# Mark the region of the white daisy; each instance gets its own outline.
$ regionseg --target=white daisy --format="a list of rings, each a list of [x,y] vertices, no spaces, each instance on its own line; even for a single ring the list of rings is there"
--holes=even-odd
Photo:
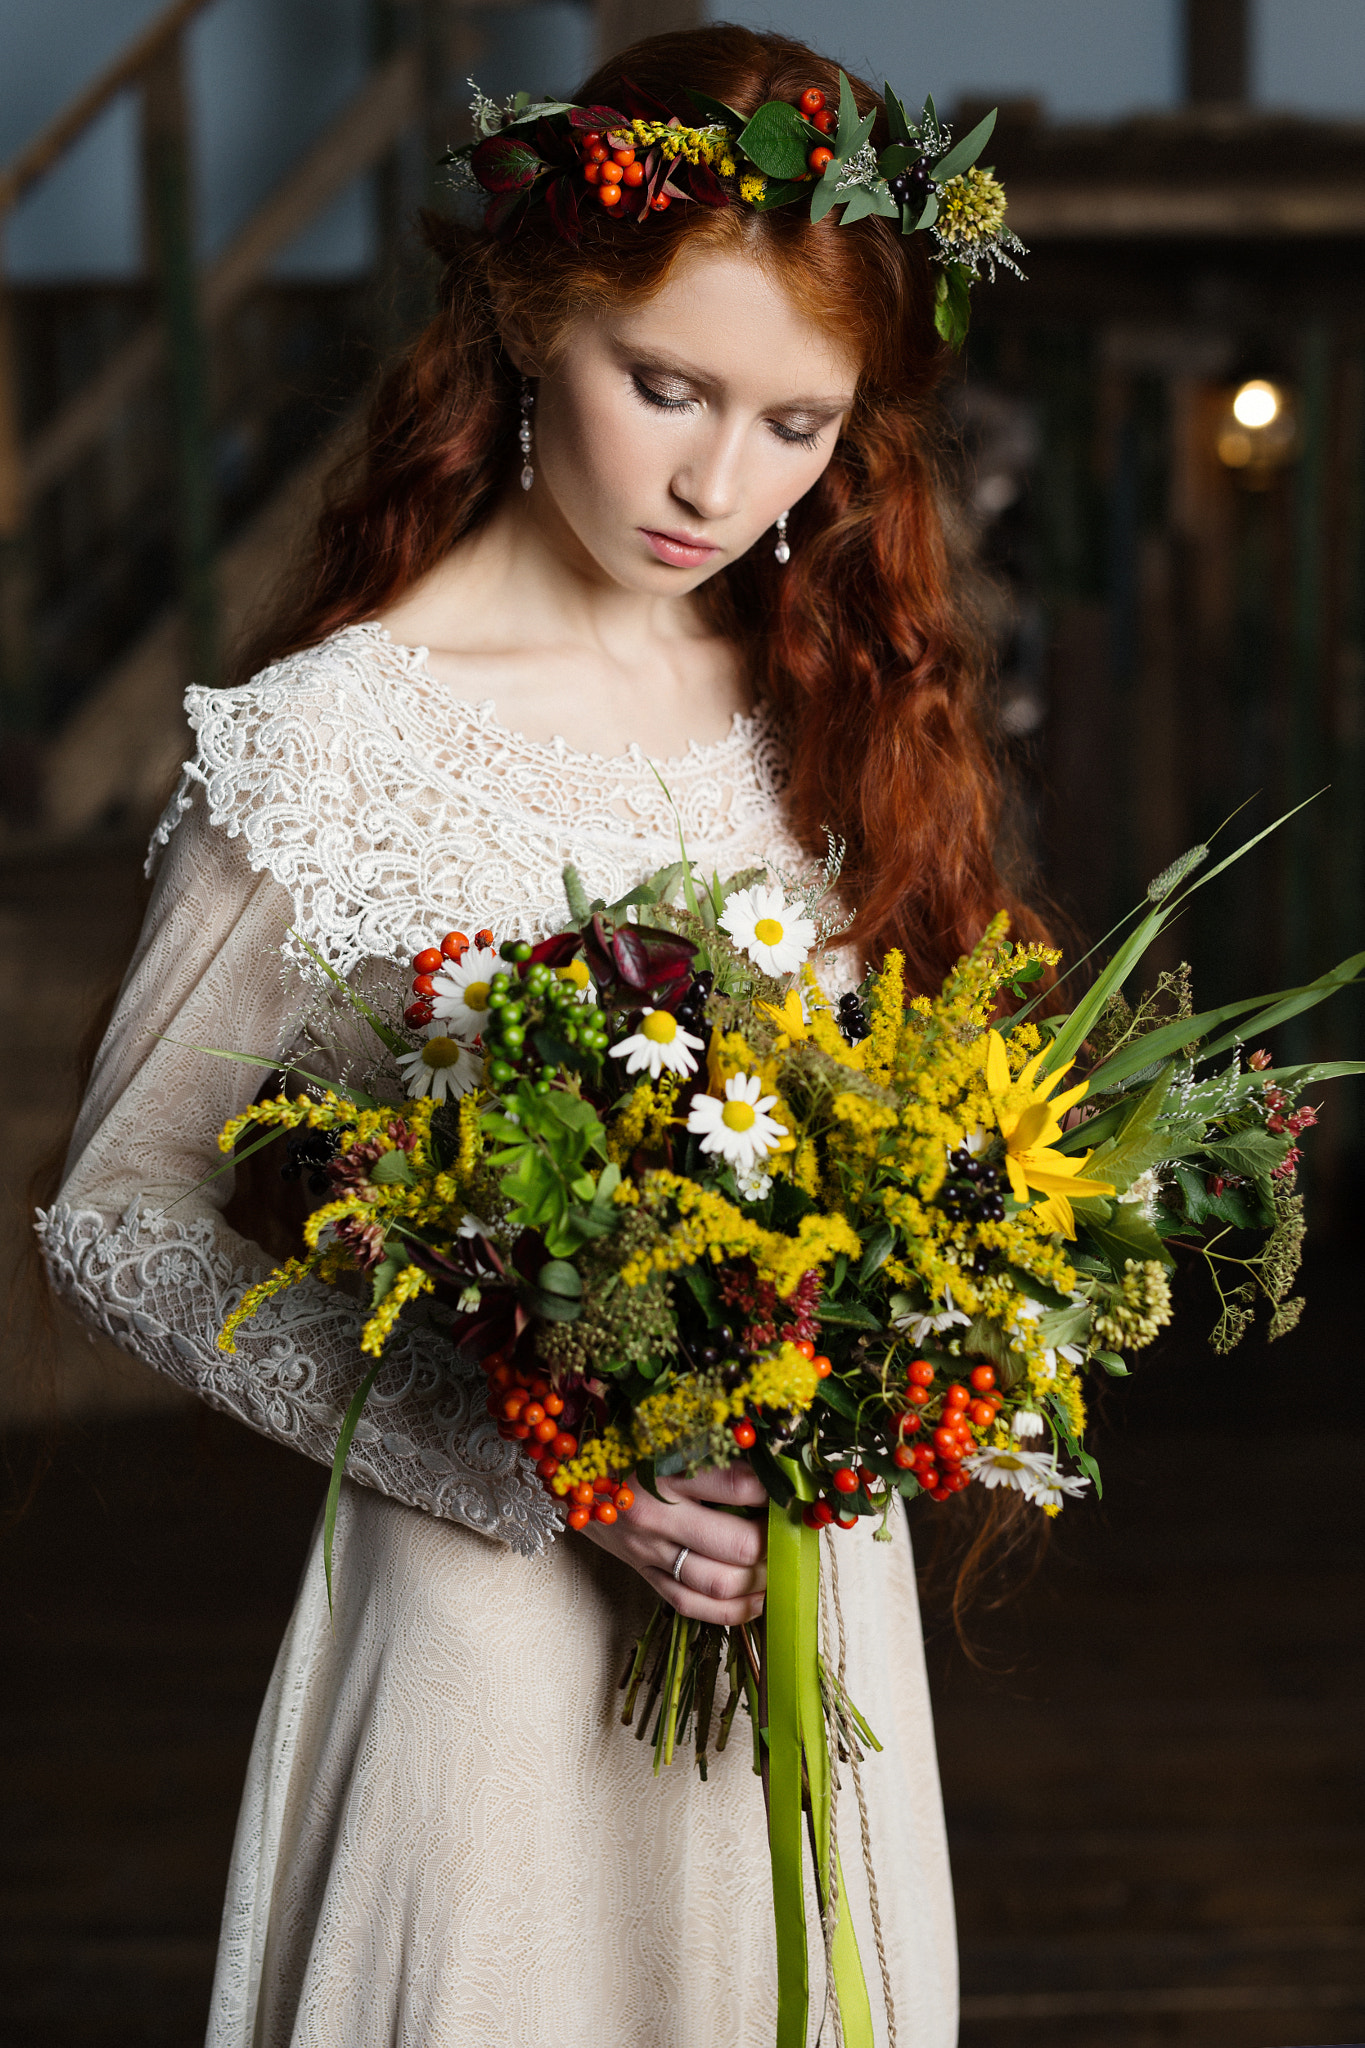
[[[493,976],[508,969],[496,951],[490,948],[475,947],[468,950],[458,963],[449,963],[434,976],[434,992],[431,998],[434,1020],[444,1025],[458,1038],[471,1042],[481,1034],[486,1025],[489,989]]]
[[[475,1086],[482,1076],[482,1062],[470,1049],[445,1032],[439,1023],[429,1026],[425,1042],[414,1051],[398,1058],[398,1067],[410,1096],[419,1097],[429,1093],[435,1101],[444,1101],[448,1094],[459,1096]]]
[[[815,923],[786,901],[780,889],[767,885],[757,885],[736,891],[726,899],[718,924],[765,974],[778,978],[797,971],[818,940]]]
[[[963,1460],[963,1469],[989,1491],[1001,1486],[1015,1489],[1032,1498],[1041,1477],[1055,1469],[1051,1456],[1045,1453],[987,1446],[975,1451]]]
[[[1016,1440],[1039,1436],[1043,1434],[1045,1425],[1042,1415],[1034,1409],[1019,1409],[1014,1415],[1012,1422],[1012,1433]]]
[[[955,1325],[969,1326],[971,1317],[954,1307],[950,1288],[945,1287],[943,1295],[944,1308],[940,1311],[923,1313],[913,1311],[891,1317],[893,1327],[906,1333],[912,1346],[921,1347],[930,1333],[938,1334]]]
[[[1027,1497],[1039,1507],[1061,1508],[1067,1496],[1078,1497],[1090,1483],[1086,1476],[1065,1474],[1054,1464],[1048,1469],[1037,1474],[1032,1483],[1024,1489]]]
[[[626,1074],[635,1074],[647,1069],[651,1080],[657,1080],[665,1070],[685,1077],[695,1072],[698,1065],[693,1052],[703,1050],[704,1041],[683,1029],[669,1010],[645,1008],[639,1030],[610,1047],[610,1056],[626,1059]]]
[[[785,1127],[766,1114],[778,1098],[761,1095],[762,1081],[758,1075],[737,1074],[726,1079],[724,1100],[701,1093],[693,1098],[687,1125],[688,1132],[700,1136],[702,1152],[717,1153],[741,1175],[750,1176],[788,1133]]]
[[[772,1176],[759,1170],[754,1170],[737,1176],[738,1191],[742,1200],[752,1202],[759,1201],[766,1198],[772,1187]]]

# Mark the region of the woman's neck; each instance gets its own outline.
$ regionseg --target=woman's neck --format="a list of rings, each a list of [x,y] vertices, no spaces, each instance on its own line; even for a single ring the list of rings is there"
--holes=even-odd
[[[464,701],[492,701],[499,721],[535,740],[561,737],[576,750],[617,756],[634,742],[653,758],[677,757],[695,740],[704,744],[722,738],[750,703],[734,648],[710,630],[695,597],[673,599],[631,591],[612,581],[572,535],[556,531],[552,514],[525,501],[518,490],[480,531],[459,545],[379,620],[398,642],[427,648],[432,675]]]

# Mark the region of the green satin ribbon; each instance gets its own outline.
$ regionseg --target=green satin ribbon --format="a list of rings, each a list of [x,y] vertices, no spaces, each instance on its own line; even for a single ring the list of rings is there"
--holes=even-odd
[[[817,1879],[822,1906],[827,1904],[830,1834],[830,1765],[818,1676],[820,1536],[794,1515],[770,1501],[768,1533],[765,1670],[767,1713],[769,1824],[778,1965],[777,2048],[806,2048],[809,2010],[809,1966],[803,1880],[803,1759],[819,1856]],[[840,1863],[836,1860],[839,1904],[833,1948],[833,1976],[847,2048],[874,2048],[869,2002]],[[814,1497],[810,1477],[795,1460],[782,1459],[781,1463],[801,1502]]]

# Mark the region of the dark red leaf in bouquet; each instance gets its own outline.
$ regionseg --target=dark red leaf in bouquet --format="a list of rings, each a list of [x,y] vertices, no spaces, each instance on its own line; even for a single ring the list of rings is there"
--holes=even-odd
[[[581,936],[576,930],[551,936],[533,946],[529,964],[542,964],[554,968],[566,965],[578,952],[582,944]]]
[[[626,924],[617,929],[610,945],[620,981],[629,988],[642,992],[650,987],[652,978],[649,972],[649,958],[645,944],[636,927]]]
[[[600,915],[594,916],[581,937],[584,954],[595,982],[603,989],[611,987],[617,980],[616,966],[611,948],[611,936]]]
[[[527,190],[546,166],[541,157],[522,137],[512,134],[500,134],[486,138],[471,152],[470,165],[480,184],[490,193]]]

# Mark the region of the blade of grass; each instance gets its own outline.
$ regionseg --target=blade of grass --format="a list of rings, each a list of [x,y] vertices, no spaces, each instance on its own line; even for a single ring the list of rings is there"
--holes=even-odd
[[[343,1421],[334,1456],[324,1512],[324,1565],[329,1612],[329,1618],[333,1611],[332,1556],[334,1534],[343,1470],[354,1435],[370,1392],[380,1369],[377,1362],[366,1375],[351,1402]]]
[[[339,972],[295,928],[289,927],[290,935],[295,938],[325,975],[340,989],[354,1010],[362,1016],[389,1051],[400,1057],[413,1050],[402,1037],[383,1021],[376,1011],[356,992]]]

